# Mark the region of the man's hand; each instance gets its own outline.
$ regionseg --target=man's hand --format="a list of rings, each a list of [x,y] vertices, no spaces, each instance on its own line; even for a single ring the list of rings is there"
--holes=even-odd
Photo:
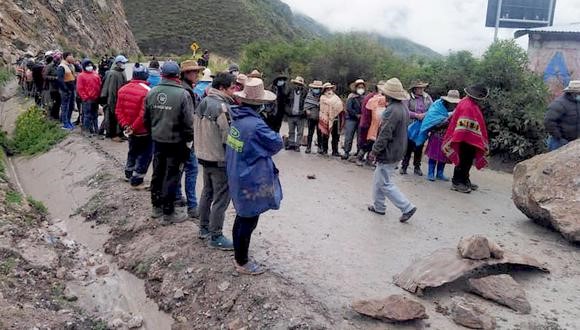
[[[417,119],[419,120],[423,120],[425,116],[425,113],[420,113],[416,115]]]
[[[129,126],[125,126],[124,129],[124,133],[127,137],[133,135],[133,129]]]

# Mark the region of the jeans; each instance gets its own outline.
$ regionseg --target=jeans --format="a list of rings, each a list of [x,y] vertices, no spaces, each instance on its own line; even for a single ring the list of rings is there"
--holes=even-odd
[[[308,124],[307,143],[307,148],[310,149],[312,145],[314,133],[316,132],[317,140],[318,147],[320,148],[322,139],[321,138],[321,133],[319,129],[318,128],[318,119],[309,119],[307,120]]]
[[[410,160],[412,153],[414,156],[414,160],[413,165],[416,167],[420,167],[423,153],[423,149],[424,145],[421,145],[417,146],[414,141],[410,140],[408,140],[408,144],[407,146],[406,153],[402,161],[402,167],[406,168],[409,166]]]
[[[331,131],[330,134],[332,137],[332,143],[331,141],[332,149],[332,153],[334,154],[338,153],[338,148],[340,136],[339,131],[339,121],[335,120]],[[322,138],[321,139],[321,143],[323,154],[327,154],[328,153],[328,149],[329,137],[328,135],[321,134]]]
[[[563,139],[557,139],[552,136],[550,136],[547,141],[548,149],[549,151],[553,151],[569,143],[567,140]]]
[[[86,132],[94,134],[98,134],[98,104],[93,101],[85,101],[82,103],[83,123],[83,128]]]
[[[199,205],[200,219],[200,229],[209,230],[213,239],[222,235],[223,226],[226,210],[231,200],[229,192],[226,169],[225,167],[209,166],[203,166],[203,175],[204,185]]]
[[[381,212],[386,212],[385,198],[387,198],[403,213],[407,213],[412,210],[414,206],[392,181],[397,163],[389,164],[378,163],[374,172],[373,183],[373,198],[374,202],[373,205],[376,211]]]
[[[188,159],[190,150],[185,143],[167,143],[153,142],[154,149],[153,170],[151,185],[151,197],[153,207],[159,207],[163,209],[163,214],[170,215],[174,213],[174,205],[177,185],[182,173],[185,161]]]
[[[474,161],[475,156],[477,149],[473,146],[464,142],[459,145],[459,163],[454,170],[454,174],[452,179],[452,183],[457,185],[462,184],[466,185],[470,184],[470,175],[469,173]]]
[[[305,120],[304,118],[296,116],[289,116],[287,119],[289,128],[288,147],[300,147],[302,142]]]
[[[63,126],[72,126],[71,119],[72,113],[74,109],[75,105],[75,94],[74,90],[61,90],[60,93],[62,102],[61,105],[60,121]]]
[[[252,234],[256,227],[259,219],[259,215],[252,217],[242,217],[237,214],[233,227],[232,234],[234,249],[235,259],[239,266],[243,266],[249,261],[248,256],[249,247]]]
[[[131,185],[135,186],[140,185],[143,181],[151,162],[153,149],[151,137],[148,135],[146,136],[129,136],[129,148],[125,170],[125,175],[130,181]]]
[[[51,101],[50,114],[50,118],[51,118],[55,120],[59,120],[60,118],[59,113],[61,106],[62,102],[61,101],[61,95],[59,91],[51,91],[50,94]]]
[[[185,193],[187,201],[188,209],[194,209],[198,207],[198,203],[196,193],[196,185],[198,173],[198,161],[194,151],[191,150],[189,159],[186,162],[184,167],[185,179]],[[176,194],[176,200],[182,200],[182,184],[180,179]]]
[[[358,129],[359,123],[358,121],[352,120],[350,120],[350,119],[346,121],[345,126],[345,135],[344,150],[347,155],[351,152],[354,139]],[[358,141],[357,144],[358,146]]]

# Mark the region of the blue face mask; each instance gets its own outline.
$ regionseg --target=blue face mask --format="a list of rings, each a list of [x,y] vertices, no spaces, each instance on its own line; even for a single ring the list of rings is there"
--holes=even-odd
[[[278,80],[277,82],[277,86],[280,87],[284,86],[285,85],[285,81],[283,80]]]
[[[312,92],[314,95],[319,95],[321,92],[321,90],[319,89],[313,89]]]

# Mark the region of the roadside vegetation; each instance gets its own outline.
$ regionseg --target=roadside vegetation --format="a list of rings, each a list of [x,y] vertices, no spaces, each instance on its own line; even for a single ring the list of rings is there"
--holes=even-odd
[[[47,151],[67,136],[66,132],[61,129],[58,123],[48,120],[44,112],[36,106],[32,106],[17,117],[15,130],[11,139],[4,139],[5,147],[8,147],[12,152],[23,155],[33,155]]]
[[[364,38],[356,34],[345,34],[322,40],[292,42],[257,42],[247,45],[244,49],[240,63],[243,73],[258,67],[264,74],[268,83],[279,74],[291,76],[301,75],[308,81],[320,79],[337,84],[338,92],[345,97],[348,93],[347,86],[351,82],[361,77],[373,83],[393,77],[398,77],[406,87],[413,79],[420,79],[431,83],[428,91],[435,99],[447,93],[448,89],[457,89],[463,92],[463,88],[471,84],[479,82],[486,84],[490,89],[491,93],[484,112],[490,137],[491,154],[510,161],[520,161],[545,151],[546,134],[543,128],[543,116],[549,100],[549,93],[541,77],[529,71],[527,53],[512,40],[502,40],[491,45],[480,59],[467,51],[454,52],[445,57],[428,60],[421,58],[402,59],[380,45],[376,40]]]

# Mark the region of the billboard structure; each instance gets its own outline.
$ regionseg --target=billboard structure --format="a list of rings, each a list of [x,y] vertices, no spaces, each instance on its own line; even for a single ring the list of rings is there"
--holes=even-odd
[[[498,28],[528,28],[553,26],[554,12],[556,0],[488,0],[488,4],[486,22],[486,27],[495,27],[494,39],[497,39]]]

